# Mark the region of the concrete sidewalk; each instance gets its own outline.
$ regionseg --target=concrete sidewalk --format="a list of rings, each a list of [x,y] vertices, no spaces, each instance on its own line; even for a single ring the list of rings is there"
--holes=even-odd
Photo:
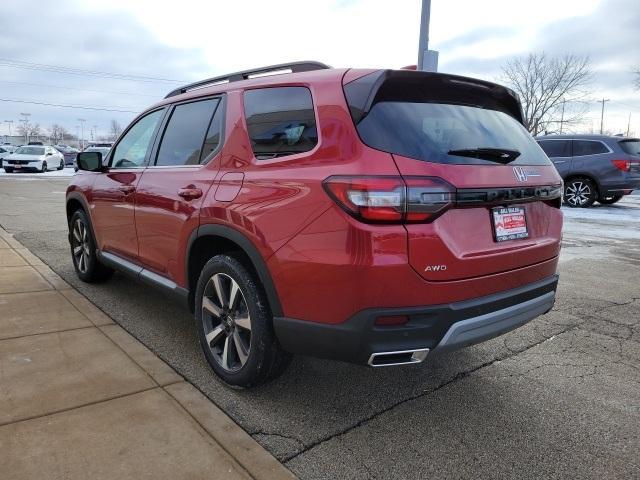
[[[189,383],[69,285],[5,231],[0,228],[0,467],[2,480],[43,478],[50,479],[179,479],[183,478],[232,479],[290,479],[295,477],[227,416]]]

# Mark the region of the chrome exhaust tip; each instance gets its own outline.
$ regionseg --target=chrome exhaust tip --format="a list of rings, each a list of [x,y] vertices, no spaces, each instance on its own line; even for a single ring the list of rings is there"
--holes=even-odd
[[[368,365],[374,367],[379,367],[410,364],[421,363],[426,357],[430,351],[429,347],[424,349],[419,349],[399,351],[382,352],[374,353],[369,357]]]

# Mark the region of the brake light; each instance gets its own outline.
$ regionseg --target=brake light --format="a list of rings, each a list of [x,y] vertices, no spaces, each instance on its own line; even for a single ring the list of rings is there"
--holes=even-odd
[[[432,177],[409,177],[404,179],[400,177],[370,176],[334,176],[326,179],[323,184],[328,193],[338,205],[355,218],[365,222],[376,223],[430,222],[446,211],[454,202],[455,188],[440,178]]]
[[[631,168],[631,162],[628,160],[611,160],[612,164],[618,169],[625,172],[629,172]]]

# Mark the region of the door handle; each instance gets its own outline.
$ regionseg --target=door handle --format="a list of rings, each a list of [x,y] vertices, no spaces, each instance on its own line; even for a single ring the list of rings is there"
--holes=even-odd
[[[193,186],[182,188],[178,190],[178,195],[188,201],[200,198],[202,195],[202,190]]]
[[[135,191],[135,187],[132,185],[123,185],[119,187],[119,190],[125,194],[126,195],[133,193]]]

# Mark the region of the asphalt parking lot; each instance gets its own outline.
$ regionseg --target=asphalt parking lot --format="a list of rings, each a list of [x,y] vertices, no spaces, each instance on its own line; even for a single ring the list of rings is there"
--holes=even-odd
[[[25,176],[0,177],[0,224],[65,279],[206,394],[231,417],[302,479],[331,478],[640,478],[640,230],[640,196],[631,196],[616,205],[566,211],[563,253],[561,258],[559,294],[554,311],[507,335],[461,351],[427,359],[422,365],[385,369],[373,369],[297,356],[284,376],[269,385],[250,391],[231,390],[219,383],[209,369],[198,347],[190,315],[159,293],[118,274],[103,285],[86,285],[76,280],[67,243],[63,196],[69,178]]]

